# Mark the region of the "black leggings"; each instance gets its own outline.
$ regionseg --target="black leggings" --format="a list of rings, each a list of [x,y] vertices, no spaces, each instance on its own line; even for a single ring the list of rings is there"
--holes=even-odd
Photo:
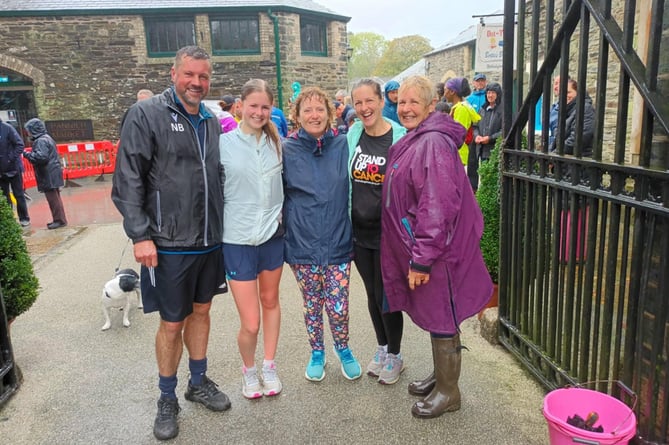
[[[383,312],[384,294],[380,262],[380,250],[376,249],[370,249],[354,245],[355,259],[355,265],[363,281],[366,291],[368,299],[368,308],[377,339],[378,345],[388,345],[388,353],[397,354],[400,352],[401,341],[403,332],[403,317],[402,312]]]

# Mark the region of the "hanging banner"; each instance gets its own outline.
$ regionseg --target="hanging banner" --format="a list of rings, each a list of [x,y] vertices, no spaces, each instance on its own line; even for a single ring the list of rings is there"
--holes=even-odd
[[[503,60],[503,24],[497,24],[487,23],[478,25],[477,32],[475,64],[475,72],[501,72]]]

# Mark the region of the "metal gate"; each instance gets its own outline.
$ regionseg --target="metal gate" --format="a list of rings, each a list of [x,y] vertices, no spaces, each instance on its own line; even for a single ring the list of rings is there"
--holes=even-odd
[[[597,389],[616,395],[635,408],[638,420],[638,443],[669,442],[669,98],[669,11],[663,0],[612,1],[576,0],[535,0],[521,1],[505,0],[503,90],[514,94],[504,94],[504,144],[501,161],[500,341],[549,389],[573,383],[594,382]],[[551,102],[557,103],[556,143],[551,147]],[[635,393],[639,400],[619,392],[615,381],[621,381]],[[587,113],[590,99],[594,109],[592,128],[588,127]],[[560,76],[558,97],[553,99],[553,77]],[[576,80],[576,97],[570,102],[570,80]],[[564,137],[572,127],[574,138],[568,146]]]

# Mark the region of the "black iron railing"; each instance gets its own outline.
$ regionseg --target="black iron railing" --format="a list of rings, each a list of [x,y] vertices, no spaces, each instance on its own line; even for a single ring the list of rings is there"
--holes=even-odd
[[[638,442],[669,442],[669,100],[669,13],[664,1],[531,0],[524,3],[506,0],[503,87],[514,94],[504,94],[505,130],[506,137],[502,156],[500,296],[500,339],[547,388],[588,381],[622,381],[637,394]],[[549,146],[551,102],[557,102],[556,144]],[[586,139],[587,109],[590,99],[595,106],[591,145]],[[563,137],[568,128],[575,128],[575,141],[568,151]],[[569,77],[577,81],[576,99],[568,104]],[[599,390],[615,394],[616,384],[600,383]],[[553,77],[560,75],[557,98],[553,99]],[[526,137],[528,149],[520,149]],[[541,130],[535,131],[536,122],[541,122]]]

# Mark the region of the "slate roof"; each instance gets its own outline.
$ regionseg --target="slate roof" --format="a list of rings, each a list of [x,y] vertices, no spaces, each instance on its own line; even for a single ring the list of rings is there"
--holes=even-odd
[[[444,51],[448,49],[456,47],[469,42],[476,40],[477,32],[477,25],[472,25],[467,28],[461,32],[452,40],[448,42],[442,46],[424,55],[426,56],[430,56]]]
[[[423,56],[430,56],[446,50],[452,48],[468,43],[477,39],[477,33],[478,25],[474,24],[465,29],[458,34],[455,38],[441,46],[426,54]],[[497,10],[483,17],[494,17],[503,16],[503,10]],[[494,20],[490,20],[490,24],[496,21]]]
[[[414,75],[419,75],[426,76],[426,59],[422,58],[416,62],[412,65],[400,73],[395,76],[391,79],[401,83],[408,77]]]
[[[326,16],[332,19],[348,22],[351,17],[343,16],[311,0],[277,0],[273,1],[263,0],[153,0],[24,0],[1,0],[0,5],[0,16],[28,16],[51,15],[103,15],[137,13],[166,12],[182,10],[199,11],[219,10],[223,8],[232,8],[241,9],[256,8],[295,11],[304,11]]]

